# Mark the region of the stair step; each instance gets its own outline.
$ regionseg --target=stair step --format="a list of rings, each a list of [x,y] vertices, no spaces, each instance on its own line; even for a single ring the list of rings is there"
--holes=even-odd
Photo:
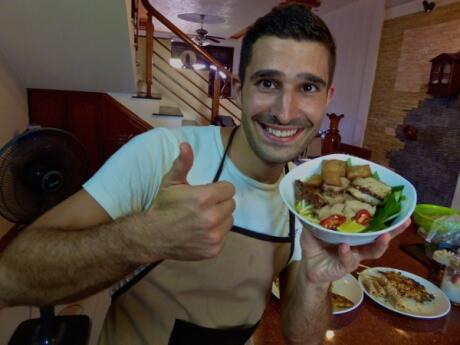
[[[195,120],[182,120],[182,126],[197,126],[200,124]]]
[[[179,108],[178,107],[166,106],[161,106],[160,104],[160,108],[158,113],[153,114],[153,115],[166,116],[172,116],[183,117],[183,116]]]
[[[162,99],[161,94],[157,93],[152,93],[152,96],[140,95],[132,96],[132,98],[141,99],[153,99],[160,100]]]

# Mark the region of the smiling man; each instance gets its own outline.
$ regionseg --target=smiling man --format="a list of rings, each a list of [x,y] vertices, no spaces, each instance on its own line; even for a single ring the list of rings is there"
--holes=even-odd
[[[242,124],[245,139],[242,145],[249,145],[251,150],[240,149],[248,154],[247,160],[254,170],[264,169],[267,164],[274,168],[273,175],[269,180],[273,182],[277,180],[285,163],[292,160],[304,151],[310,141],[317,133],[322,121],[326,107],[332,97],[334,90],[333,86],[328,84],[329,72],[328,51],[324,45],[318,42],[298,41],[292,38],[285,39],[274,36],[263,36],[256,41],[252,47],[252,52],[244,74],[240,77],[245,78],[243,84],[239,87],[243,113]],[[244,161],[239,164],[244,165]]]
[[[352,249],[344,244],[328,249],[307,230],[295,229],[295,220],[284,205],[278,192],[278,185],[288,162],[300,154],[316,134],[334,90],[332,80],[335,63],[335,46],[331,35],[324,23],[307,8],[297,4],[278,6],[251,27],[243,41],[238,88],[242,106],[242,128],[187,127],[170,130],[156,129],[134,138],[118,152],[73,196],[45,214],[30,226],[0,255],[0,305],[28,304],[47,305],[77,299],[115,284],[112,303],[98,344],[243,345],[250,339],[265,309],[274,276],[280,275],[283,331],[287,344],[321,344],[331,314],[328,295],[330,283],[355,269],[361,260],[380,257],[387,247],[390,237],[387,233],[370,245]]]

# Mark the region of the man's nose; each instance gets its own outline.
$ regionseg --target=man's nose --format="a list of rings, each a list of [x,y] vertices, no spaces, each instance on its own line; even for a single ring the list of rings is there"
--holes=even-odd
[[[277,112],[279,120],[281,124],[286,124],[296,117],[298,112],[298,101],[296,93],[293,91],[287,90],[282,93],[279,97],[277,101]]]

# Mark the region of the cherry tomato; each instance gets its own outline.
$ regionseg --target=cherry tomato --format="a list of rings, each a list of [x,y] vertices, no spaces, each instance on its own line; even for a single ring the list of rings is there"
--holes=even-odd
[[[354,219],[356,223],[363,225],[368,225],[373,217],[371,215],[367,210],[363,209],[359,211],[358,211],[353,218]]]
[[[336,230],[338,228],[337,227],[346,222],[346,217],[343,215],[338,214],[334,214],[324,219],[320,222],[320,225],[324,227],[332,230]]]

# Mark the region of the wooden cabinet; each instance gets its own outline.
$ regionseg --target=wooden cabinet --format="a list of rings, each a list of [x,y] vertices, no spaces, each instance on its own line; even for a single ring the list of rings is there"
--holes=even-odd
[[[66,97],[67,101],[67,129],[77,137],[84,147],[88,155],[89,163],[89,171],[91,175],[96,171],[105,160],[99,144],[99,139],[100,115],[102,111],[101,99],[102,95],[93,93],[74,92],[76,93],[67,93]]]
[[[101,134],[102,145],[105,159],[109,157],[122,146],[133,137],[151,128],[151,126],[147,124],[136,116],[130,113],[130,111],[124,107],[111,97],[103,97],[103,106],[104,110],[102,114],[102,122],[103,124]]]
[[[67,128],[67,122],[66,114],[67,110],[65,94],[63,92],[44,90],[29,89],[28,93],[29,113],[30,125],[40,125],[44,127],[51,127],[65,129]]]
[[[152,128],[151,126],[142,120],[107,94],[99,93],[64,91],[54,90],[28,89],[30,124],[63,129],[75,135],[85,148],[89,161],[89,171],[91,175],[117,150],[125,143],[134,136]]]
[[[430,81],[428,87],[428,93],[436,97],[447,97],[454,96],[460,93],[460,52],[455,53],[444,53],[439,55],[431,60],[432,66],[430,76]]]

